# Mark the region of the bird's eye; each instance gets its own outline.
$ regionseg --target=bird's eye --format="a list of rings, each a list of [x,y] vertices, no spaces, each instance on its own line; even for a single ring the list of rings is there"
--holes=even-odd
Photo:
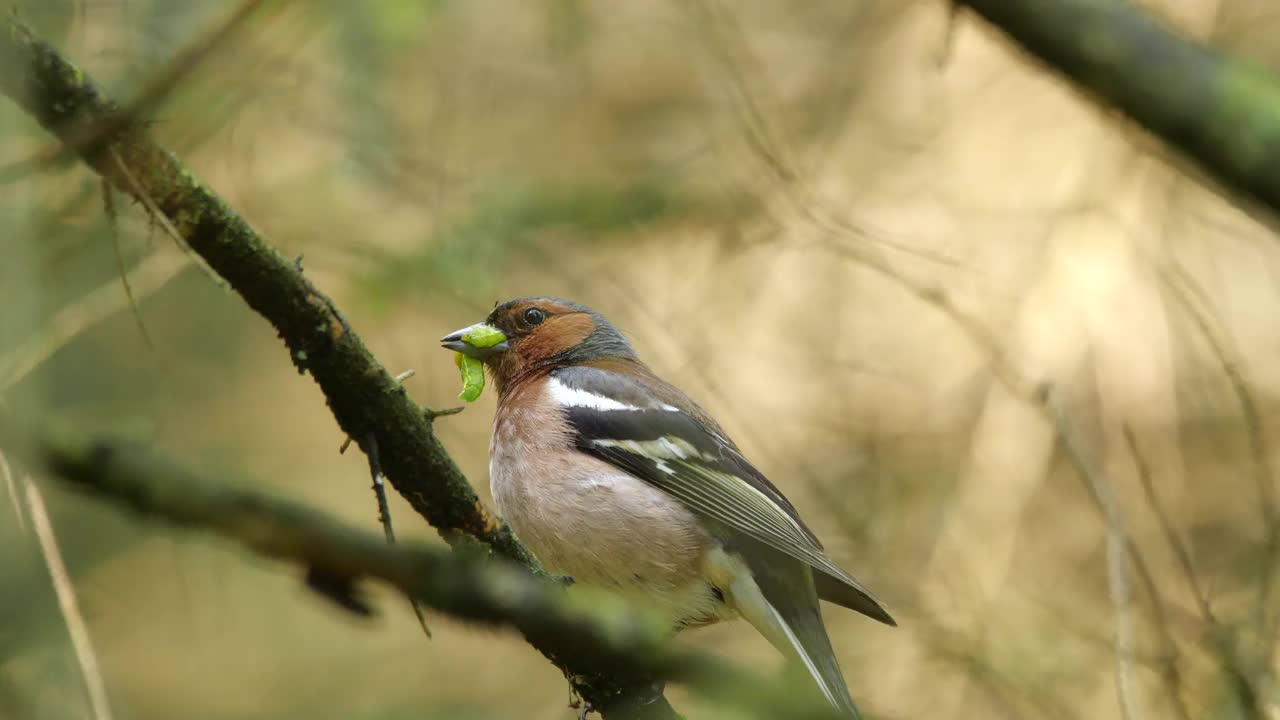
[[[535,307],[527,309],[523,314],[523,318],[526,323],[531,326],[535,326],[541,324],[545,319],[545,313],[541,310]]]

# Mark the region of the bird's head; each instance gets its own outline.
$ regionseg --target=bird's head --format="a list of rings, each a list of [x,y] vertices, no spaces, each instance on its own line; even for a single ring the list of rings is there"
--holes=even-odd
[[[567,300],[548,297],[525,297],[498,304],[483,322],[462,329],[441,338],[442,346],[480,360],[487,366],[501,393],[528,376],[561,367],[597,361],[614,360],[636,361],[636,355],[623,335],[605,318],[587,307]]]

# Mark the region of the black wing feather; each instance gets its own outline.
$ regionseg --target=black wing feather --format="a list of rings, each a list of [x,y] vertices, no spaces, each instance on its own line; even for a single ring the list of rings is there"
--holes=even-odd
[[[872,597],[860,584],[826,557],[817,539],[799,517],[795,508],[769,480],[751,465],[727,437],[696,417],[696,405],[668,385],[661,395],[677,400],[682,407],[659,401],[655,392],[640,379],[584,365],[554,370],[552,378],[566,386],[620,403],[625,409],[572,406],[565,409],[578,449],[612,464],[676,497],[693,510],[797,559],[867,596]]]

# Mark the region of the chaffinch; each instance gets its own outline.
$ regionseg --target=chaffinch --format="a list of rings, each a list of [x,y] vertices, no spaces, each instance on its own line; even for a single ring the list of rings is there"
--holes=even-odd
[[[611,323],[587,307],[566,300],[542,297],[514,299],[497,306],[483,323],[506,337],[490,347],[478,348],[463,339],[474,326],[442,338],[444,347],[484,361],[499,393],[490,450],[491,490],[499,512],[549,571],[613,590],[669,617],[675,630],[742,616],[782,652],[797,656],[831,704],[853,717],[857,716],[821,618],[818,599],[833,602],[890,625],[897,624],[868,590],[824,555],[821,544],[783,494],[748,461],[715,421],[677,388],[655,376]]]

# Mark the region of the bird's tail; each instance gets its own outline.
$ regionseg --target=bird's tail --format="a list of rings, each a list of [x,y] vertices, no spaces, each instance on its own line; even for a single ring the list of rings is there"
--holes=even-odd
[[[781,651],[797,656],[828,702],[853,720],[861,717],[849,693],[822,619],[811,570],[800,564],[772,562],[768,568],[755,567],[752,573],[738,575],[732,586],[733,601],[740,614]]]

